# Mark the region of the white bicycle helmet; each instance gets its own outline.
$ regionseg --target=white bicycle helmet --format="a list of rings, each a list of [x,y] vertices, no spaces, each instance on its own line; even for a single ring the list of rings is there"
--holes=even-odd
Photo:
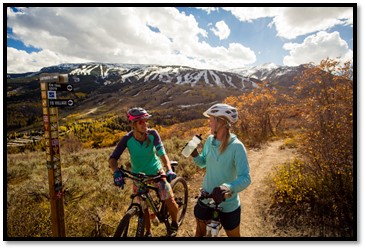
[[[216,117],[225,117],[230,123],[234,123],[238,121],[238,114],[237,109],[229,105],[220,103],[212,106],[202,114],[207,117],[213,116]]]

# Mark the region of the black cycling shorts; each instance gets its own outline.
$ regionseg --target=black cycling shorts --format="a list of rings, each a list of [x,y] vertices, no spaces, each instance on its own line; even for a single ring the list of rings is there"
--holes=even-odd
[[[225,230],[232,230],[239,226],[240,223],[241,209],[240,205],[237,209],[231,212],[227,213],[221,212],[220,215],[220,221]],[[212,219],[212,209],[208,208],[203,205],[200,205],[201,201],[198,201],[195,206],[194,209],[194,214],[197,219],[204,220],[208,220]]]

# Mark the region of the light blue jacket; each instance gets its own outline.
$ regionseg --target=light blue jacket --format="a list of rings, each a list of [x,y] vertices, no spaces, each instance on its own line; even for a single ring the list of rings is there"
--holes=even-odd
[[[195,164],[202,168],[206,168],[206,173],[204,177],[202,188],[210,194],[215,187],[222,185],[228,186],[232,194],[231,198],[227,198],[224,202],[219,205],[223,207],[223,212],[232,212],[240,206],[240,201],[238,193],[248,187],[251,183],[250,172],[246,150],[242,142],[233,134],[231,134],[231,139],[225,151],[221,155],[219,150],[221,143],[211,135],[207,139],[204,145],[202,153],[194,159]]]

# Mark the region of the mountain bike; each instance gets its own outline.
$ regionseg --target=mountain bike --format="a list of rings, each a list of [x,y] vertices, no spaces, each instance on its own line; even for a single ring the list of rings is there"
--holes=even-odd
[[[121,220],[115,232],[114,237],[144,237],[145,223],[144,212],[143,208],[145,203],[149,207],[153,214],[158,219],[159,223],[164,223],[166,228],[166,236],[173,236],[170,227],[172,221],[166,205],[164,203],[160,198],[158,192],[158,188],[150,184],[153,182],[158,182],[167,176],[158,174],[154,175],[148,175],[141,173],[136,174],[124,169],[122,165],[121,170],[125,177],[135,181],[139,189],[137,193],[130,196],[131,202],[129,207],[126,213]],[[172,188],[175,200],[178,205],[178,227],[182,224],[187,209],[188,201],[188,189],[187,184],[184,178],[179,176],[172,180],[170,184]],[[179,163],[171,161],[173,172],[178,164]],[[140,198],[141,204],[135,202],[135,198]]]
[[[212,219],[208,220],[206,223],[206,236],[204,237],[220,237],[220,233],[222,228],[222,225],[220,221],[220,213],[222,212],[222,208],[219,203],[217,203],[211,198],[211,194],[210,194],[202,189],[201,188],[197,201],[199,205],[208,208],[212,211]],[[227,192],[224,196],[224,201],[225,199],[226,198],[230,198],[231,194]],[[205,199],[209,201],[207,203],[201,202]]]

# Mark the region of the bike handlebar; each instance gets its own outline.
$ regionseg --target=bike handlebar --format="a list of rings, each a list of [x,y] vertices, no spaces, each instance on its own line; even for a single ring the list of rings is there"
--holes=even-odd
[[[136,181],[145,182],[155,181],[155,182],[159,181],[163,178],[166,178],[166,174],[162,174],[148,175],[144,173],[134,173],[123,168],[123,164],[119,169],[121,170],[124,175],[123,177],[126,177]]]
[[[200,194],[198,198],[199,200],[210,199],[210,198],[213,199],[212,194],[211,194],[204,190],[201,190]],[[230,198],[231,197],[231,193],[229,192],[228,192],[224,194],[224,198],[223,200],[224,202],[226,198]],[[219,203],[216,203],[214,200],[214,203],[215,205],[219,205]]]

